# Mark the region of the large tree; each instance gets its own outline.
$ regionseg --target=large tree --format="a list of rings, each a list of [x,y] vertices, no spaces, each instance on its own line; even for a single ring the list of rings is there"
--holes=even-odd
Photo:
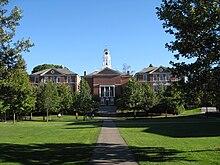
[[[203,94],[207,96],[207,92],[210,91],[214,94],[215,98],[220,95],[218,91],[214,90],[219,88],[218,83],[212,83],[213,82],[218,82],[219,76],[219,67],[216,66],[220,63],[220,4],[219,0],[189,0],[185,1],[175,0],[164,0],[160,7],[157,8],[157,14],[159,19],[163,21],[163,26],[166,30],[166,32],[174,36],[174,41],[166,44],[166,46],[170,51],[174,53],[174,56],[177,61],[171,63],[173,66],[173,71],[174,75],[187,77],[188,82],[186,82],[198,90],[196,91],[207,91]],[[187,59],[191,59],[192,62],[187,61]],[[212,84],[212,86],[207,85]]]
[[[0,99],[1,105],[3,110],[10,108],[14,112],[18,112],[18,108],[21,110],[28,101],[24,104],[25,98],[27,101],[27,95],[29,87],[25,87],[26,85],[29,86],[27,73],[25,71],[26,68],[17,68],[22,65],[18,62],[22,63],[22,59],[21,54],[24,52],[29,52],[29,48],[33,46],[30,42],[30,40],[21,39],[16,41],[14,38],[17,26],[19,26],[19,22],[22,17],[22,11],[16,6],[9,12],[7,7],[8,1],[0,1]]]
[[[14,120],[13,120],[15,123],[15,114],[25,114],[25,115],[32,110],[35,105],[35,97],[33,89],[33,87],[30,83],[28,74],[26,72],[25,63],[21,56],[18,56],[18,61],[16,65],[14,67],[13,72],[9,74],[6,78],[5,82],[1,87],[1,99],[4,101],[5,107],[10,107],[10,111],[12,111],[14,115]]]
[[[48,64],[43,64],[41,65],[37,65],[37,66],[33,68],[32,73],[32,74],[39,71],[46,69],[51,69],[52,68],[56,69],[60,69],[64,67],[62,65]]]

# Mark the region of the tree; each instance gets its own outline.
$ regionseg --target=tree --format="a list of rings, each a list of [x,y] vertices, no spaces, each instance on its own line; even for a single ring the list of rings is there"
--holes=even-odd
[[[76,98],[74,103],[75,105],[75,109],[79,112],[83,114],[84,114],[84,120],[86,119],[86,115],[87,115],[93,111],[94,103],[92,99],[92,96],[90,92],[89,84],[83,79],[81,79],[79,87],[79,91],[80,92],[76,93]]]
[[[187,77],[188,80],[185,85],[189,84],[198,90],[196,92],[205,91],[209,93],[213,93],[214,99],[216,103],[219,95],[219,91],[214,90],[219,88],[218,84],[212,84],[213,80],[217,80],[220,75],[217,66],[220,62],[220,26],[219,22],[220,18],[220,5],[219,0],[211,0],[207,1],[203,0],[189,0],[185,1],[169,0],[164,0],[160,7],[157,8],[157,14],[160,20],[164,21],[163,26],[166,30],[166,32],[174,36],[175,40],[171,42],[166,44],[167,49],[174,53],[174,57],[178,62],[170,62],[173,66],[173,74],[180,77]],[[180,58],[187,59],[193,59],[193,62],[189,63],[183,62],[179,62]],[[208,89],[206,84],[210,84],[214,85]]]
[[[0,1],[0,58],[0,96],[1,104],[3,110],[9,109],[13,111],[15,117],[15,112],[19,111],[26,107],[25,101],[27,98],[29,91],[29,79],[26,72],[22,68],[18,68],[24,61],[21,60],[21,52],[29,52],[29,48],[33,46],[33,44],[31,44],[29,38],[28,40],[22,39],[17,41],[16,42],[14,38],[17,26],[19,26],[19,21],[22,17],[22,12],[16,5],[9,14],[7,7],[8,1]],[[27,84],[27,88],[25,87]]]
[[[1,1],[0,4],[0,54],[1,58],[0,59],[0,82],[4,81],[10,71],[13,70],[14,66],[17,62],[18,56],[23,52],[29,52],[29,48],[33,46],[33,44],[32,43],[31,45],[30,40],[21,39],[23,40],[14,41],[15,31],[16,33],[16,27],[19,26],[19,21],[22,17],[22,11],[16,6],[14,7],[10,13],[9,14],[6,5],[9,3],[6,1]]]
[[[50,81],[46,84],[42,85],[41,84],[39,88],[38,99],[38,104],[41,104],[41,108],[45,114],[46,111],[47,117],[47,123],[49,119],[48,118],[50,114],[54,112],[58,112],[59,110],[60,101],[60,97],[58,95],[57,86]]]
[[[143,99],[142,108],[146,111],[153,107],[157,102],[156,94],[155,94],[154,90],[150,87],[149,83],[145,83],[142,85],[143,91]]]
[[[181,92],[176,88],[174,87],[176,86],[173,86],[171,87],[165,91],[163,99],[161,101],[161,105],[162,103],[165,110],[166,116],[168,112],[171,113],[175,114],[179,114],[183,112],[185,110],[184,105],[184,97],[183,97]]]
[[[125,87],[125,92],[124,96],[125,102],[126,107],[133,110],[134,112],[134,119],[136,116],[136,110],[140,109],[142,105],[143,102],[142,101],[144,96],[144,92],[142,88],[141,89],[141,85],[137,82],[136,78],[132,77],[134,78],[130,78],[128,82]]]
[[[58,84],[57,86],[58,94],[60,98],[60,107],[59,105],[60,112],[69,111],[70,111],[70,109],[72,105],[72,95],[70,89],[64,84]]]
[[[13,69],[13,73],[10,73],[7,77],[5,81],[5,84],[2,84],[1,92],[1,97],[6,107],[9,106],[11,111],[13,112],[13,123],[15,123],[15,114],[27,113],[30,112],[35,105],[35,96],[33,90],[33,88],[29,81],[29,77],[25,70],[26,70],[25,65],[25,63],[21,56],[18,56],[18,61],[16,65],[15,65]]]
[[[32,73],[32,74],[39,71],[46,69],[51,69],[52,68],[57,69],[61,69],[64,67],[61,65],[47,64],[41,64],[43,65],[39,65],[33,68]]]

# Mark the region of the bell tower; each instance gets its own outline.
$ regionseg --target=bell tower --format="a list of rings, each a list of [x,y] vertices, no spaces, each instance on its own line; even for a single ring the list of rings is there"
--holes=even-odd
[[[103,68],[107,67],[110,68],[111,68],[111,59],[110,54],[108,49],[104,49],[103,62]]]

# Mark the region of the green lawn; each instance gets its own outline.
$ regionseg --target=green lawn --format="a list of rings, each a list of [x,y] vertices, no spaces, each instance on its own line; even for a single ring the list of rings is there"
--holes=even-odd
[[[196,117],[175,117],[167,118],[149,119],[129,120],[117,121],[117,125],[125,140],[129,146],[135,154],[136,158],[141,165],[149,164],[150,165],[160,164],[169,165],[187,164],[206,165],[215,165],[220,164],[220,121],[213,118],[207,118],[195,116]]]
[[[188,115],[193,114],[197,114],[201,113],[201,108],[197,108],[195,109],[190,110],[186,110],[180,115]]]
[[[11,122],[5,123],[0,123],[0,164],[9,165],[15,165],[22,164],[20,165],[43,164],[82,164],[86,164],[92,155],[92,151],[97,139],[98,135],[100,131],[100,126],[101,122],[96,120],[82,121],[74,121],[73,123],[74,116],[66,116],[59,119],[52,117],[53,121],[47,123],[39,120],[35,121],[25,121],[17,122],[14,126]]]

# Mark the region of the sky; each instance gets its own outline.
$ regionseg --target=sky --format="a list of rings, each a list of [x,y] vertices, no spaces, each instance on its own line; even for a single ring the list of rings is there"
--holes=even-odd
[[[172,41],[172,36],[166,33],[162,26],[162,22],[157,18],[156,11],[156,7],[160,6],[161,0],[61,0],[10,0],[9,8],[16,6],[20,7],[23,11],[23,17],[20,21],[20,26],[17,28],[16,35],[17,40],[23,38],[27,39],[30,37],[31,42],[35,44],[29,53],[23,55],[27,65],[27,70],[29,74],[35,66],[42,64],[54,64],[63,65],[67,67],[72,71],[82,75],[84,71],[90,73],[98,69],[102,69],[102,58],[105,47],[110,51],[112,68],[122,70],[124,63],[131,66],[131,70],[137,72],[151,64],[155,66],[170,66],[169,62],[174,59],[172,53],[165,48],[165,43]]]

